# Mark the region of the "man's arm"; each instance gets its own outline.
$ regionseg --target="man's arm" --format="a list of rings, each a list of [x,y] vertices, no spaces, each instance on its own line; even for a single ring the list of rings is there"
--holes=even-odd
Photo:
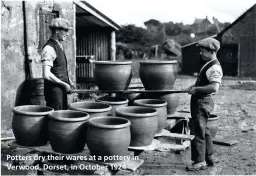
[[[204,93],[209,94],[213,93],[218,92],[220,85],[218,82],[212,82],[212,83],[206,86],[202,86],[194,87],[188,92],[191,94],[195,94],[196,92],[200,92]]]

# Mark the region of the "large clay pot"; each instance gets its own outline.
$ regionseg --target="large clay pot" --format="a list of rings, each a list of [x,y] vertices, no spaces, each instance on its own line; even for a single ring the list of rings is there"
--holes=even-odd
[[[167,102],[167,112],[168,116],[175,114],[176,111],[179,105],[180,99],[179,95],[175,94],[161,94],[159,97],[159,99],[163,100]]]
[[[130,106],[126,107],[116,108],[116,116],[121,117],[128,119],[131,123],[130,130],[131,128],[131,141],[130,146],[147,146],[151,144],[156,133],[158,128],[157,112],[158,111],[152,108],[137,106]]]
[[[219,122],[218,120],[219,118],[220,117],[214,114],[211,114],[209,120],[208,118],[207,126],[209,129],[211,133],[212,138],[215,138],[216,135],[218,130]]]
[[[165,90],[172,89],[177,77],[177,61],[166,61],[153,60],[149,61],[141,61],[140,63],[140,67],[139,72],[140,78],[146,90]]]
[[[95,66],[94,74],[96,82],[96,83],[100,90],[123,90],[127,89],[130,83],[132,76],[132,62],[130,61],[125,62],[109,61],[96,61],[94,62]]]
[[[49,107],[38,105],[26,105],[22,106],[18,106],[13,108],[13,111],[12,128],[14,135],[18,144],[28,146],[37,146],[44,145],[47,143],[48,139],[47,130],[47,126],[48,120],[47,115],[53,111],[53,109]]]
[[[123,107],[128,106],[128,99],[120,97],[116,97],[104,96],[105,97],[101,97],[96,100],[96,101],[111,105],[112,108],[111,115],[114,116],[116,115],[116,109],[120,107]]]
[[[90,118],[101,116],[103,116],[110,115],[112,107],[109,105],[104,103],[98,102],[88,101],[85,101],[81,102],[77,102],[69,104],[69,109],[78,111],[87,112],[90,116]]]
[[[90,117],[88,113],[70,110],[59,110],[53,112],[49,114],[49,122],[48,127],[50,143],[53,150],[60,153],[76,153],[81,152],[84,148],[86,141],[86,123]]]
[[[153,108],[157,110],[158,127],[157,134],[162,132],[166,125],[167,113],[167,103],[165,101],[156,99],[139,99],[134,101],[134,105],[142,106],[147,107]]]
[[[176,111],[179,105],[180,99],[180,98],[178,94],[174,94],[158,93],[146,93],[148,94],[144,94],[143,98],[150,98],[159,99],[163,100],[167,102],[167,113],[168,115],[166,116],[172,116]]]
[[[109,157],[114,156],[124,156],[128,155],[128,148],[131,140],[130,127],[131,124],[129,120],[122,118],[113,117],[109,116],[105,116],[101,117],[97,117],[90,119],[89,120],[87,134],[87,145],[91,153],[91,155],[95,155],[98,160],[101,157],[104,162],[104,156],[105,158],[105,162],[111,162],[120,161],[118,160],[114,160]]]

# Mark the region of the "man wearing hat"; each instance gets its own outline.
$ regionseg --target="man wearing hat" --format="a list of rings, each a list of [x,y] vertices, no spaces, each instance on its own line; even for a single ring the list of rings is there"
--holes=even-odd
[[[191,118],[189,123],[190,125],[191,134],[196,136],[191,143],[191,158],[193,162],[192,165],[187,167],[187,170],[197,170],[206,169],[207,166],[213,166],[214,162],[212,157],[213,151],[213,145],[212,141],[211,134],[207,126],[208,119],[214,107],[214,103],[212,97],[218,91],[221,84],[221,80],[223,75],[221,66],[217,58],[217,52],[220,47],[220,42],[212,38],[207,38],[197,43],[197,45],[200,49],[200,55],[202,60],[206,62],[202,67],[199,73],[197,78],[196,83],[188,88],[189,94],[191,94],[191,100],[190,104]]]
[[[66,56],[64,52],[62,42],[66,41],[68,34],[68,29],[72,29],[69,24],[68,20],[61,18],[56,18],[51,21],[50,28],[52,33],[51,37],[44,46],[41,55],[41,59],[43,67],[43,75],[45,82],[45,87],[44,91],[45,93],[46,105],[53,108],[55,110],[60,110],[67,109],[67,93],[71,93],[71,88],[69,79],[68,74],[67,65],[67,61]]]

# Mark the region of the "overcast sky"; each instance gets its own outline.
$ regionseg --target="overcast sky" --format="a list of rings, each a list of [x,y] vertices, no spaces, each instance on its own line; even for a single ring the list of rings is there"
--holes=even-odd
[[[196,18],[205,18],[207,15],[211,22],[213,16],[221,22],[232,22],[248,9],[254,4],[256,3],[256,0],[85,0],[97,9],[120,25],[130,24],[134,24],[142,27],[144,26],[144,22],[150,19],[155,19],[161,22],[167,22],[171,21],[176,22],[182,22],[185,24],[192,24]]]

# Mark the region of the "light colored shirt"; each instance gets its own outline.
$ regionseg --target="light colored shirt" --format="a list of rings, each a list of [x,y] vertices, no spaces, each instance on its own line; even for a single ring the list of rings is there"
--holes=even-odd
[[[53,47],[49,45],[46,45],[43,49],[41,53],[41,58],[42,64],[48,66],[53,67],[53,63],[54,61],[57,57],[57,55]],[[62,50],[63,50],[63,46],[62,45],[59,41],[55,40],[59,45]]]
[[[210,83],[211,82],[219,82],[217,83],[221,84],[222,76],[223,78],[223,73],[222,69],[220,65],[216,65],[216,64],[212,66],[206,71],[206,76]],[[215,60],[212,60],[208,62],[202,67],[203,68],[199,71],[201,72],[205,66],[212,62],[213,61]]]

